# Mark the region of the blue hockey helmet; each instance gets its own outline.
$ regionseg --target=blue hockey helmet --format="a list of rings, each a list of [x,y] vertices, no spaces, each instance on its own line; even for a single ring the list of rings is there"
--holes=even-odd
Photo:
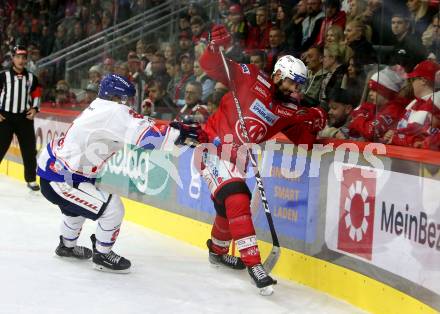
[[[109,99],[113,96],[119,97],[124,103],[129,97],[133,97],[136,92],[134,85],[125,77],[115,74],[107,74],[102,80],[99,87],[98,97],[102,99]]]

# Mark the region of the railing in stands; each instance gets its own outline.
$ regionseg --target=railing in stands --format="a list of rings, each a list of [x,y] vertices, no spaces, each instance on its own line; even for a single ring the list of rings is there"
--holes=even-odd
[[[108,36],[117,36],[125,33],[129,28],[137,27],[136,25],[143,23],[146,20],[150,20],[163,14],[168,11],[173,11],[178,4],[176,1],[168,0],[159,5],[111,27],[89,37],[70,46],[56,52],[44,58],[40,59],[37,63],[38,68],[42,69],[67,59],[71,56],[85,50],[89,47],[105,43]]]

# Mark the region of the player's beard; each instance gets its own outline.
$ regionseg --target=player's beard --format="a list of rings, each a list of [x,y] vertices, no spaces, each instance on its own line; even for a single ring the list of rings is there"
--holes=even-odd
[[[282,83],[282,81],[275,83],[275,87],[274,98],[275,99],[282,102],[293,102],[295,99],[291,97],[291,93],[285,93],[281,91],[280,87]]]

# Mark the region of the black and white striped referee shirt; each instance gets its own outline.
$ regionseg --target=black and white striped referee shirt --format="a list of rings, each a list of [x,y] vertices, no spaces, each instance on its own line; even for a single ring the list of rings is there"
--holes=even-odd
[[[2,71],[0,74],[0,111],[12,113],[22,113],[27,112],[31,107],[39,110],[41,95],[41,88],[39,85],[37,77],[33,73],[29,72],[25,69],[20,74],[14,71],[12,67],[8,70]]]

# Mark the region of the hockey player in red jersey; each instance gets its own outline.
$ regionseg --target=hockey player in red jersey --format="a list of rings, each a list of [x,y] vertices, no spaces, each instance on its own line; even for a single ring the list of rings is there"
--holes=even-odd
[[[251,216],[250,205],[251,194],[244,180],[245,172],[239,165],[247,156],[240,158],[242,144],[246,142],[241,132],[238,116],[232,92],[228,92],[222,99],[217,110],[208,120],[204,128],[210,142],[215,144],[218,148],[215,154],[203,152],[201,171],[210,189],[217,214],[212,228],[211,237],[207,242],[211,263],[222,264],[235,269],[247,269],[258,288],[264,288],[277,283],[267,273],[262,265],[255,232]],[[262,143],[281,131],[295,144],[307,144],[310,149],[318,133],[325,125],[327,115],[322,109],[302,107],[292,95],[300,96],[300,89],[306,83],[307,69],[302,61],[291,56],[283,56],[276,63],[271,78],[252,64],[239,64],[231,60],[227,60],[232,82],[228,81],[219,49],[222,46],[226,48],[230,45],[231,38],[224,26],[213,26],[210,43],[199,61],[202,68],[209,76],[235,90],[249,135],[250,143]],[[235,239],[241,258],[228,255],[230,241]],[[226,147],[232,152],[225,154]],[[227,154],[231,158],[224,158]]]

